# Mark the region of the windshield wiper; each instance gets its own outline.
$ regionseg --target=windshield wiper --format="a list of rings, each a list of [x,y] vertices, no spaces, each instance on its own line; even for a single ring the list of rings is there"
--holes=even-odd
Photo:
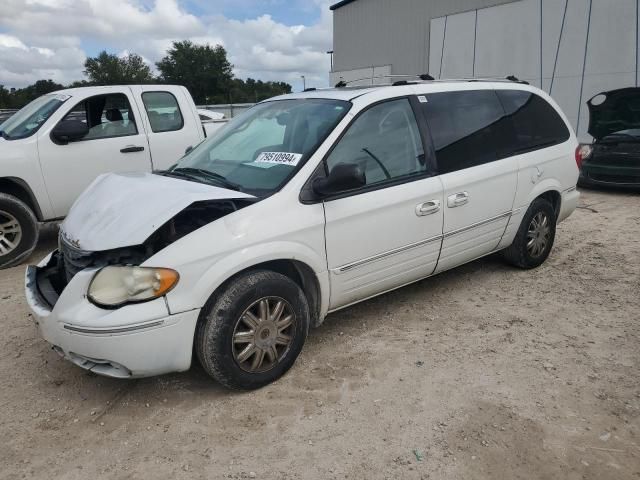
[[[241,191],[241,186],[228,180],[223,176],[205,169],[189,167],[181,167],[166,172],[170,174],[173,173],[186,177],[193,178],[200,178],[220,184],[226,188],[238,191]]]

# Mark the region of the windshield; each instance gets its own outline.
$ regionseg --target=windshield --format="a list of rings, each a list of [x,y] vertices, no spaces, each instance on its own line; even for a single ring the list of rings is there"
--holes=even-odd
[[[293,99],[261,103],[232,120],[228,124],[189,153],[166,174],[189,176],[197,180],[243,191],[258,196],[268,195],[285,183],[297,168],[303,164],[352,106],[349,102],[323,99]]]
[[[35,133],[46,121],[70,96],[58,94],[50,94],[39,97],[28,104],[0,125],[0,130],[2,137],[8,140],[14,140],[28,137]]]

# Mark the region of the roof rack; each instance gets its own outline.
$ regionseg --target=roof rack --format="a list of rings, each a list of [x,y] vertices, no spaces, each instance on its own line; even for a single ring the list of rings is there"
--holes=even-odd
[[[382,86],[402,86],[424,82],[447,82],[456,81],[479,82],[511,82],[529,85],[529,82],[519,79],[513,75],[505,77],[474,77],[460,78],[436,79],[428,73],[418,75],[410,74],[380,75],[360,78],[347,81],[341,80],[335,84],[335,88],[343,88],[348,86],[352,83],[366,81],[372,81],[376,79],[388,79],[399,78],[403,79],[387,83],[370,84],[371,87]],[[407,80],[409,79],[417,79],[415,80]]]

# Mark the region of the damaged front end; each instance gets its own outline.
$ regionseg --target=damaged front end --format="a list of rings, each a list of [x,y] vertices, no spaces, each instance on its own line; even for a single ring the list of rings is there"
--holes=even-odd
[[[39,294],[49,307],[53,307],[66,286],[77,273],[86,269],[101,269],[108,266],[135,266],[140,265],[149,258],[169,245],[192,232],[221,218],[253,203],[254,199],[237,199],[233,200],[215,200],[201,201],[190,205],[165,223],[141,244],[102,251],[85,251],[70,242],[62,228],[59,235],[58,249],[54,251],[46,266],[37,268],[35,278]]]
[[[32,274],[39,300],[51,309],[74,276],[86,269],[99,270],[109,266],[138,266],[169,245],[204,226],[256,202],[257,198],[249,195],[217,187],[149,174],[111,174],[100,178],[87,190],[73,208],[60,229],[58,248],[50,257],[49,261],[36,268]],[[123,189],[133,193],[116,197],[114,193]]]

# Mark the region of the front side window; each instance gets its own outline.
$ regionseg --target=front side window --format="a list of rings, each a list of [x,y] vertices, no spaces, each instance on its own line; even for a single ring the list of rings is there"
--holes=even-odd
[[[142,98],[149,120],[152,131],[156,133],[181,130],[184,124],[182,115],[176,99],[170,92],[146,92],[142,94]]]
[[[409,100],[403,99],[389,101],[369,108],[352,123],[345,134],[327,158],[326,162],[329,172],[339,163],[358,164],[365,173],[366,183],[370,185],[426,172],[424,152],[418,128]]]
[[[511,119],[515,133],[514,144],[512,150],[513,154],[521,153],[562,143],[569,139],[570,133],[565,123],[553,107],[538,95],[530,92],[518,90],[498,90],[497,93],[506,113]]]
[[[345,101],[318,99],[297,99],[266,102],[257,105],[235,118],[190,152],[173,168],[164,174],[192,177],[197,180],[234,188],[259,196],[267,195],[281,186],[308,158],[349,110],[351,104]]]
[[[0,132],[5,140],[14,140],[28,137],[34,134],[49,118],[70,96],[61,94],[49,94],[40,97],[32,101],[0,125]]]
[[[435,149],[439,172],[444,174],[480,165],[506,157],[512,135],[512,130],[497,96],[493,90],[478,90],[476,91],[456,91],[430,94],[426,96],[427,102],[421,104],[426,117]]]
[[[87,124],[89,131],[81,140],[93,140],[107,138],[136,135],[137,131],[135,120],[130,104],[126,95],[121,93],[116,94],[98,95],[89,98],[77,104],[61,121],[73,120],[80,121]]]

